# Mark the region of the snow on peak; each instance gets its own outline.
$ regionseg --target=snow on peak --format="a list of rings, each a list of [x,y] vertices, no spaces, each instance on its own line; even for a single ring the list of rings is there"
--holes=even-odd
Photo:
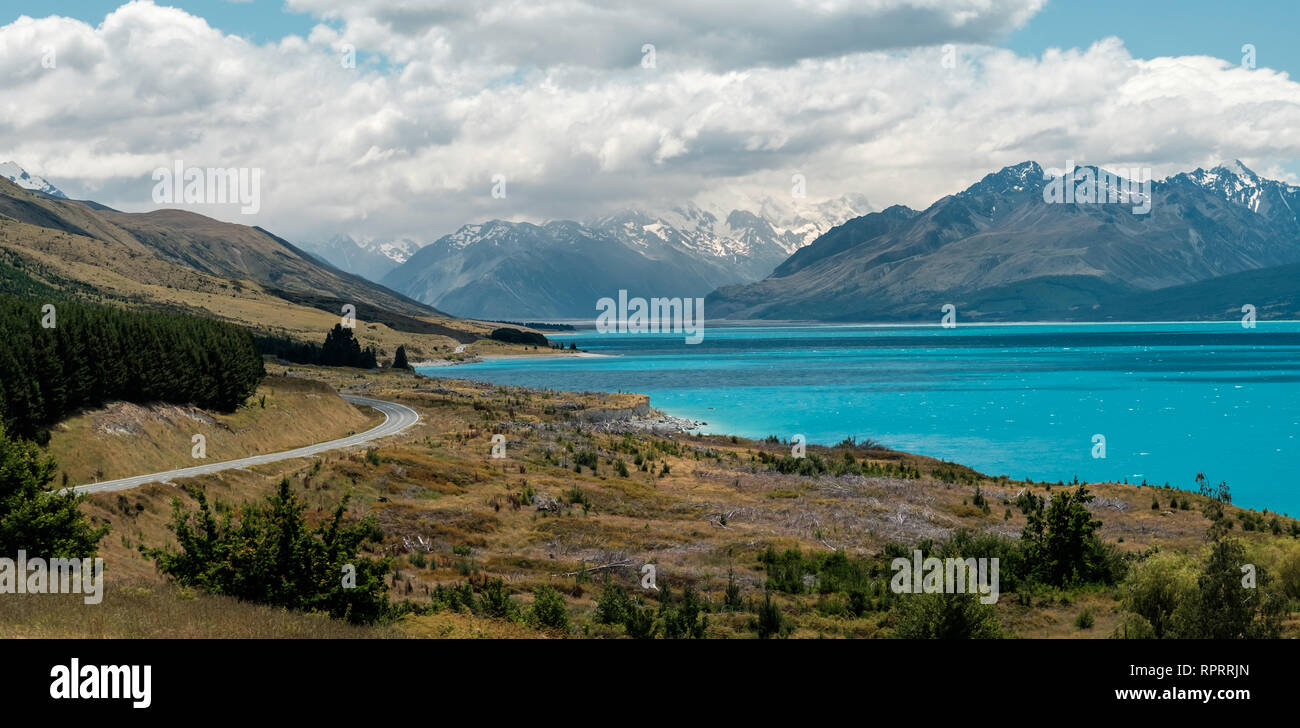
[[[1244,183],[1253,186],[1258,183],[1259,178],[1252,170],[1247,167],[1239,160],[1234,159],[1231,163],[1222,163],[1216,166],[1214,170],[1225,170],[1243,179]]]
[[[0,175],[8,179],[24,189],[37,191],[54,197],[67,199],[67,195],[60,190],[47,180],[41,177],[30,174],[13,160],[0,164]]]
[[[336,234],[327,241],[322,247],[334,249],[346,256],[354,248],[384,256],[398,263],[403,263],[423,246],[419,243],[409,238],[403,238],[395,240],[383,240],[368,238],[359,240],[347,235],[340,235]]]
[[[1292,194],[1290,185],[1259,177],[1254,171],[1247,167],[1238,159],[1231,162],[1221,163],[1208,170],[1199,168],[1189,173],[1184,173],[1178,176],[1188,179],[1198,186],[1215,193],[1227,200],[1245,206],[1255,212],[1261,212],[1270,191],[1285,194]]]

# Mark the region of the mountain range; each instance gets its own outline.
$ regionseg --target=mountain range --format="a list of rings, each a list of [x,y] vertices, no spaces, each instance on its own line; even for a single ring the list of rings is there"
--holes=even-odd
[[[1300,283],[1290,273],[1300,261],[1300,187],[1260,177],[1238,161],[1149,182],[1150,211],[1142,214],[1133,203],[1051,202],[1043,190],[1052,182],[1037,163],[1029,161],[990,174],[963,191],[943,198],[921,211],[898,205],[845,222],[793,254],[761,282],[721,287],[705,300],[709,318],[846,321],[938,321],[944,305],[955,305],[961,320],[1148,320],[1174,318],[1240,318],[1243,305],[1255,305],[1260,318],[1294,317],[1300,310]],[[1071,184],[1087,169],[1097,178],[1101,169],[1076,168]]]
[[[1237,319],[1251,305],[1259,318],[1300,318],[1300,187],[1261,177],[1238,161],[1178,174],[1140,187],[1144,210],[1129,202],[1056,202],[1047,188],[1062,183],[1030,160],[998,171],[920,211],[900,205],[869,213],[866,199],[851,196],[816,204],[763,200],[742,209],[687,204],[656,213],[629,210],[585,221],[515,222],[496,220],[466,226],[423,247],[408,239],[373,243],[339,235],[309,252],[261,228],[229,224],[177,209],[127,214],[94,202],[68,200],[57,187],[11,163],[0,166],[0,261],[57,287],[143,306],[200,310],[262,330],[307,337],[349,302],[382,340],[401,341],[396,333],[434,336],[427,349],[487,333],[456,315],[495,320],[592,319],[596,300],[626,288],[631,295],[706,298],[709,319],[934,322],[948,303],[956,307],[960,321]],[[285,311],[316,310],[313,316]]]
[[[761,279],[794,252],[838,224],[872,209],[864,197],[855,195],[817,203],[782,202],[769,198],[756,200],[744,210],[687,204],[657,213],[629,209],[587,221],[558,220],[541,224],[495,220],[466,226],[427,245],[380,279],[384,285],[449,312],[479,318],[582,319],[592,317],[594,301],[622,289],[645,291],[647,295],[702,297],[719,286]]]
[[[143,213],[125,213],[94,202],[65,199],[0,178],[0,292],[56,294],[133,307],[190,313],[233,321],[261,334],[319,342],[342,317],[346,305],[354,308],[358,337],[390,353],[404,343],[413,355],[427,355],[487,336],[493,326],[457,319],[365,279],[323,263],[282,238],[262,228],[223,222],[184,210],[166,209]]]

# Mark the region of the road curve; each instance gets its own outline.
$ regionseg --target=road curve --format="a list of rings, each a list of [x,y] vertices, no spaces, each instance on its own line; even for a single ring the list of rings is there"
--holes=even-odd
[[[242,468],[284,460],[311,456],[326,451],[358,445],[401,432],[418,422],[419,416],[413,409],[397,403],[351,395],[339,395],[353,404],[369,406],[381,412],[385,417],[384,422],[368,431],[343,438],[280,452],[150,474],[76,486],[69,489],[77,493],[111,492],[134,488],[147,483],[160,482]]]

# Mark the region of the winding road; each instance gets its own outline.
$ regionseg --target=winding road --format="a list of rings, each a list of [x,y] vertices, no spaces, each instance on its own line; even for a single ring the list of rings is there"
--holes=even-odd
[[[417,423],[419,419],[418,413],[409,407],[392,402],[351,395],[339,395],[352,404],[368,406],[380,411],[385,417],[384,422],[368,431],[343,438],[284,451],[156,473],[76,486],[69,489],[77,493],[111,492],[134,488],[147,483],[162,482],[178,478],[185,478],[296,458],[308,457],[323,452],[362,444],[384,437],[396,434]]]

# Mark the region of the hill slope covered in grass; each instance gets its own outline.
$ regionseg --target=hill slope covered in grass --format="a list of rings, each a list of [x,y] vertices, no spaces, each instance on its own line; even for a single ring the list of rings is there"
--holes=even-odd
[[[37,195],[0,178],[0,272],[0,287],[15,293],[48,295],[52,291],[79,299],[212,317],[241,325],[260,333],[316,342],[340,319],[345,304],[355,308],[359,336],[388,357],[403,343],[418,357],[437,358],[458,346],[486,336],[492,325],[454,318],[359,277],[330,267],[266,230],[213,220],[193,213],[173,210],[126,214],[89,202],[62,200]]]
[[[369,553],[393,559],[395,570],[386,580],[396,633],[412,636],[526,636],[883,637],[902,634],[934,635],[935,618],[957,615],[993,635],[1028,637],[1152,636],[1152,624],[1197,630],[1210,606],[1163,612],[1144,601],[1152,584],[1172,584],[1174,604],[1202,605],[1197,579],[1231,558],[1255,565],[1260,574],[1252,625],[1274,624],[1286,635],[1300,634],[1300,523],[1283,515],[1239,509],[1189,481],[1183,489],[1110,483],[1036,483],[980,474],[959,465],[850,440],[833,448],[810,446],[806,459],[792,458],[789,443],[687,434],[666,429],[641,395],[577,394],[423,378],[410,373],[295,368],[293,373],[366,395],[400,401],[419,410],[422,423],[375,448],[197,478],[181,484],[234,507],[263,501],[285,475],[312,524],[325,519],[343,494],[350,494],[349,518],[372,518],[384,535]],[[186,490],[154,484],[122,493],[93,495],[83,507],[94,522],[113,526],[101,545],[111,584],[164,581],[138,548],[171,544],[172,499],[191,511],[196,503]],[[891,592],[889,561],[913,551],[1002,558],[1000,597],[996,604]],[[1097,524],[1077,541],[1084,550],[1062,570],[1045,568],[1056,521]],[[195,630],[184,610],[169,610],[178,634]],[[1087,494],[1072,506],[1088,518],[1058,519],[1053,510]],[[654,565],[658,591],[641,588],[646,564]],[[505,458],[492,458],[493,435],[504,436]],[[73,635],[75,626],[47,626]]]
[[[367,408],[358,408],[339,397],[335,391],[323,384],[295,377],[268,377],[260,382],[255,392],[233,412],[223,413],[187,406],[109,402],[105,407],[78,413],[53,427],[47,449],[74,485],[156,472],[292,449],[364,431],[382,422],[382,416]],[[192,436],[203,434],[206,460],[194,459]]]

